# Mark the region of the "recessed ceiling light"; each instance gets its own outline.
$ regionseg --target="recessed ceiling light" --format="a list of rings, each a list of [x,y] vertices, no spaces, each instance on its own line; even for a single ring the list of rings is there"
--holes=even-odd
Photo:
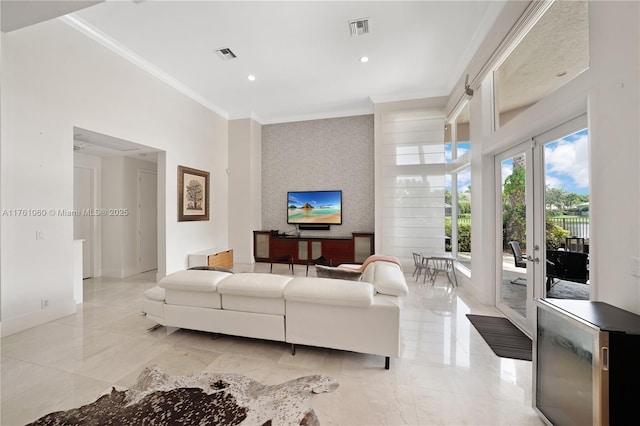
[[[250,81],[255,81],[256,78],[255,75],[249,74],[251,75],[248,75],[247,79]]]
[[[366,56],[364,56],[360,58],[360,62],[365,63],[369,61],[369,58]]]

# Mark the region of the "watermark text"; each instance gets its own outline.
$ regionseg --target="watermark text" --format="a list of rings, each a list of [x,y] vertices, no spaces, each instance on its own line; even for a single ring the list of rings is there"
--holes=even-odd
[[[20,208],[11,208],[9,209],[2,209],[1,214],[4,217],[74,217],[78,216],[83,217],[105,217],[128,216],[130,212],[128,208],[110,208],[88,209],[60,209]]]

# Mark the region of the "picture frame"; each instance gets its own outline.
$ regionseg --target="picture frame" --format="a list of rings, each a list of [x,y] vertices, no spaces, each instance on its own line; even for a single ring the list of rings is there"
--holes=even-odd
[[[210,190],[209,183],[209,172],[204,171],[183,166],[178,166],[178,222],[187,221],[209,221],[209,194]]]

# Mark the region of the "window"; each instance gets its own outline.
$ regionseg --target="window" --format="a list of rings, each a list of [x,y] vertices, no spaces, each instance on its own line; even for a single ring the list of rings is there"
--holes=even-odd
[[[554,1],[500,65],[494,73],[494,78],[496,117],[496,127],[500,127],[537,102],[562,86],[588,68],[589,52],[588,1]]]
[[[447,237],[446,250],[453,252],[457,258],[458,264],[471,271],[471,178],[470,155],[471,145],[469,131],[470,125],[469,108],[468,103],[456,117],[452,119],[447,127],[445,149],[445,155],[449,172],[447,176],[445,191],[445,232]]]

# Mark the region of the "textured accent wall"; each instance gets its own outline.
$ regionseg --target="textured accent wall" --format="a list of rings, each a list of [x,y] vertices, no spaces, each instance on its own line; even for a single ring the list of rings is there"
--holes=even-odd
[[[343,190],[343,225],[331,225],[331,231],[302,231],[302,236],[350,236],[352,232],[374,232],[374,115],[348,117],[265,125],[262,129],[262,226],[264,230],[276,229],[282,232],[293,230],[295,226],[286,224],[287,191],[326,190]]]

